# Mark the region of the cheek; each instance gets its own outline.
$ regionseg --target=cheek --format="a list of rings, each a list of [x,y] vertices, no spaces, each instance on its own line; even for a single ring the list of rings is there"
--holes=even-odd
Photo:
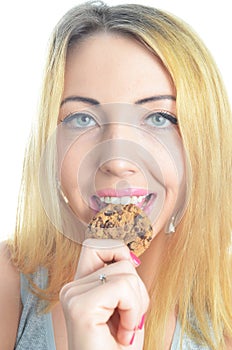
[[[58,132],[57,144],[58,142],[57,150],[58,168],[57,172],[62,184],[64,189],[66,185],[68,191],[68,187],[75,188],[77,187],[78,179],[78,175],[81,167],[82,167],[86,157],[96,143],[94,135],[93,136],[91,132],[82,134],[73,133],[68,130],[59,129]]]
[[[161,142],[152,140],[144,140],[143,146],[146,151],[144,155],[150,155],[146,162],[147,170],[151,173],[153,178],[157,180],[164,188],[169,189],[174,189],[178,190],[178,187],[182,184],[184,177],[184,160],[181,148],[179,145],[173,144],[168,145],[168,147],[163,145]]]
[[[159,164],[161,171],[162,174],[164,187],[168,190],[172,190],[174,192],[178,192],[178,189],[181,185],[183,178],[183,173],[182,168],[178,163],[178,167],[176,163],[176,162],[165,154],[164,154],[161,160],[156,160],[156,161],[160,161],[160,164]]]
[[[59,170],[61,182],[62,186],[66,193],[67,193],[77,188],[77,184],[78,174],[82,160],[83,156],[83,147],[78,147],[78,143],[76,143],[67,151],[65,153],[62,158],[59,162]],[[80,149],[82,150],[80,153]]]

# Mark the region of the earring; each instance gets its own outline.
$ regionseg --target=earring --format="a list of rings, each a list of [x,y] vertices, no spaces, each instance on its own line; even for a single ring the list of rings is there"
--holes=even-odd
[[[166,233],[167,234],[171,234],[175,232],[175,223],[174,225],[175,220],[175,216],[172,216],[172,217],[167,230]]]
[[[57,187],[60,194],[66,204],[68,204],[69,203],[68,199],[65,195],[61,187],[61,184],[59,180],[57,180]]]

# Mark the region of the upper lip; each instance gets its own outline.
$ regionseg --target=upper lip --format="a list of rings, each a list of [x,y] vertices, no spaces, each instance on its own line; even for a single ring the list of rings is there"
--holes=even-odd
[[[140,188],[128,188],[124,189],[103,189],[96,192],[96,194],[100,197],[115,197],[132,196],[141,196],[148,195],[150,192],[148,190]]]

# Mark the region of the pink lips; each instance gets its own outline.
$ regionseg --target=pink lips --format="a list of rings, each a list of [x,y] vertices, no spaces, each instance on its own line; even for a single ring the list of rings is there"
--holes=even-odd
[[[126,189],[121,189],[117,190],[113,189],[103,189],[96,192],[96,195],[91,196],[89,204],[92,209],[96,213],[98,212],[106,206],[106,204],[100,200],[100,197],[116,197],[131,196],[129,197],[136,196],[148,196],[146,200],[145,199],[141,202],[137,204],[136,205],[144,210],[144,211],[147,215],[149,214],[157,196],[157,194],[153,192],[150,192],[145,189],[135,188],[130,188]]]
[[[149,192],[148,191],[144,189],[134,188],[130,188],[126,189],[116,189],[118,190],[112,189],[105,189],[97,191],[97,195],[100,197],[108,197],[106,196],[113,197],[132,196],[141,196],[148,195]]]

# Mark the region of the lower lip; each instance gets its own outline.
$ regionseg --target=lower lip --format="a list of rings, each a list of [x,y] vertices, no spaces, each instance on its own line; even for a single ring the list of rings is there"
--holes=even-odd
[[[157,195],[156,193],[152,193],[152,196],[143,208],[144,202],[145,200],[139,203],[135,204],[135,205],[141,209],[148,215],[151,211],[154,203],[157,197]],[[104,202],[101,208],[101,205],[102,201],[101,203],[99,196],[97,201],[95,197],[94,199],[94,196],[91,196],[89,206],[90,204],[91,209],[96,213],[97,213],[106,206],[108,205],[106,203],[104,206]]]

